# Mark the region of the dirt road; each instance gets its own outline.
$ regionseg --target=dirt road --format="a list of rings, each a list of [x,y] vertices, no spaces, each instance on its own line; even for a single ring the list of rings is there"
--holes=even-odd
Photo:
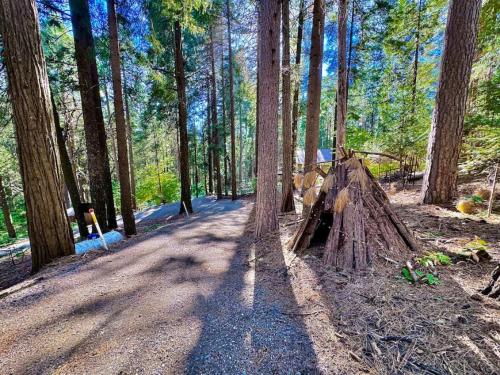
[[[252,256],[244,232],[252,206],[248,201],[232,202],[227,200],[217,203],[208,201],[202,212],[187,219],[179,219],[152,232],[127,241],[115,248],[115,253],[80,262],[58,265],[39,283],[0,300],[0,374],[111,374],[226,373],[230,374],[257,373],[316,373],[316,357],[306,329],[273,295],[273,290],[262,283],[248,259]]]

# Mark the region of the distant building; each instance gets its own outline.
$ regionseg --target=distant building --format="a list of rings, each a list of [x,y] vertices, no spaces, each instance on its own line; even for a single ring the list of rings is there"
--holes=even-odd
[[[330,165],[331,167],[332,155],[332,149],[317,149],[317,162],[325,172],[328,172]],[[305,152],[301,149],[298,149],[296,155],[296,162],[298,171],[303,171],[304,167]]]

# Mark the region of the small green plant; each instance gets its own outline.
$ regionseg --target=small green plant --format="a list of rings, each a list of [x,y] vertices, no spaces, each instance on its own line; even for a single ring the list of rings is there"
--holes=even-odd
[[[441,252],[428,252],[427,254],[422,257],[416,259],[417,262],[423,267],[432,267],[436,265],[441,265],[446,266],[451,264],[451,258]]]
[[[471,200],[472,202],[480,204],[480,203],[484,203],[485,201],[481,196],[477,195],[470,195],[463,197],[468,200]]]
[[[415,274],[417,275],[418,279],[426,284],[431,286],[434,285],[439,285],[441,282],[439,278],[431,273],[427,273],[421,270],[415,270]],[[413,284],[415,282],[408,268],[406,266],[402,268],[401,273],[404,278],[404,279]]]
[[[477,237],[472,241],[468,242],[464,247],[464,250],[469,251],[477,251],[481,250],[488,251],[488,242],[478,237]]]

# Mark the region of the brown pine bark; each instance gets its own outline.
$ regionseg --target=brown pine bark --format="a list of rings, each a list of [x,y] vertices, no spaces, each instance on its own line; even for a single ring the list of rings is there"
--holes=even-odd
[[[132,235],[136,234],[135,218],[132,207],[132,198],[130,178],[128,145],[127,138],[127,126],[125,118],[121,74],[121,68],[117,21],[116,17],[115,0],[107,0],[108,23],[110,58],[114,99],[114,104],[116,128],[117,153],[119,167],[118,171],[120,186],[121,210],[125,235]]]
[[[420,34],[421,16],[422,0],[418,0],[417,11],[417,20],[415,36],[415,47],[413,72],[412,93],[412,109],[413,121],[415,120],[416,108],[417,79],[418,77],[419,54],[420,46]]]
[[[278,229],[278,224],[276,194],[278,159],[278,113],[280,58],[280,17],[281,9],[279,0],[260,0],[259,23],[259,76],[258,99],[259,107],[258,162],[256,212],[256,227],[255,232],[257,237],[261,237],[267,233]]]
[[[0,203],[4,219],[4,221],[7,231],[9,237],[12,238],[16,238],[17,236],[15,229],[13,225],[8,202],[4,186],[3,185],[3,178],[0,174]]]
[[[108,152],[107,149],[105,128],[99,90],[99,83],[93,37],[92,33],[88,0],[69,0],[75,47],[75,56],[77,65],[82,107],[87,155],[87,165],[89,176],[90,193],[94,210],[102,230],[106,231],[110,228],[116,228],[116,218],[112,192],[112,185]]]
[[[227,10],[227,19],[228,41],[228,58],[229,80],[230,108],[230,128],[231,150],[231,195],[233,201],[237,198],[236,156],[236,147],[235,124],[235,115],[234,92],[234,83],[233,60],[232,45],[231,22],[231,11],[230,0],[226,0]]]
[[[298,19],[297,43],[296,47],[295,66],[296,74],[297,74],[293,96],[292,115],[292,169],[295,170],[296,163],[295,156],[297,145],[297,133],[299,114],[299,100],[300,86],[301,82],[300,75],[301,55],[302,51],[303,26],[304,22],[304,0],[300,0]]]
[[[314,0],[313,17],[313,21],[311,37],[311,47],[309,67],[309,77],[307,101],[306,133],[305,136],[305,148],[304,171],[307,172],[315,169],[317,158],[317,151],[319,135],[319,123],[321,92],[322,70],[325,13],[325,5],[324,0]]]
[[[479,15],[481,7],[481,0],[450,0],[439,83],[428,146],[427,165],[424,176],[421,194],[421,201],[428,204],[449,202],[456,194],[457,169],[463,130],[463,126],[469,82],[474,55]]]
[[[175,75],[177,88],[178,106],[179,144],[179,157],[181,188],[181,199],[179,213],[183,213],[187,210],[189,214],[193,212],[191,200],[191,192],[189,170],[189,144],[187,128],[187,114],[186,89],[183,52],[182,49],[182,32],[180,23],[177,20],[174,24],[175,58]]]
[[[128,146],[129,168],[130,181],[132,200],[132,208],[137,209],[136,191],[135,174],[134,158],[133,145],[133,140],[131,118],[130,114],[129,101],[129,96],[128,89],[126,81],[126,75],[124,72],[124,87],[125,105],[125,109],[127,129],[127,142]]]
[[[55,102],[51,92],[51,101],[55,125],[56,137],[63,176],[71,201],[77,222],[81,239],[85,239],[89,233],[88,228],[85,222],[84,213],[81,209],[81,205],[82,203],[71,161],[67,150],[65,141],[60,123],[59,116]]]
[[[215,176],[216,187],[216,191],[217,199],[222,199],[222,181],[220,169],[220,144],[218,124],[217,113],[216,79],[215,60],[215,56],[213,36],[213,30],[214,29],[210,28],[210,49],[211,71],[211,112],[213,144],[213,160]]]
[[[213,149],[212,141],[211,118],[211,111],[210,88],[210,81],[207,76],[207,127],[206,136],[208,159],[208,192],[210,195],[213,194]]]
[[[37,8],[34,0],[1,0],[0,5],[0,29],[4,47],[3,56],[9,82],[9,94],[12,104],[16,138],[18,148],[20,171],[22,179],[32,258],[32,273],[37,272],[43,265],[60,256],[74,254],[74,241],[64,205],[62,182],[50,96],[50,92],[44,56],[42,50]]]
[[[227,135],[226,124],[226,92],[225,88],[226,84],[225,82],[224,61],[224,51],[222,45],[221,52],[221,93],[222,115],[221,121],[222,123],[222,141],[223,163],[223,175],[224,195],[227,196],[228,194],[229,177],[228,174],[228,160],[226,142]],[[221,40],[223,40],[223,32],[222,34]]]
[[[347,110],[347,79],[346,54],[346,43],[347,21],[347,12],[348,4],[347,0],[339,0],[338,5],[339,8],[338,13],[338,72],[336,115],[336,151],[338,150],[345,145],[346,120]],[[339,153],[336,152],[336,157],[339,158]]]
[[[292,173],[293,164],[292,139],[291,114],[291,93],[290,60],[290,37],[289,14],[289,0],[282,0],[282,49],[283,53],[282,60],[282,147],[283,158],[282,171],[282,193],[281,212],[289,212],[295,209],[294,205]]]

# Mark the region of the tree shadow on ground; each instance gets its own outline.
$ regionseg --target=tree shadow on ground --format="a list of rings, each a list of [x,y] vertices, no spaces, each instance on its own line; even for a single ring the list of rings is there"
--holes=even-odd
[[[204,373],[253,373],[317,373],[316,364],[316,356],[307,329],[298,315],[298,306],[291,301],[295,301],[292,289],[286,274],[286,268],[279,239],[270,237],[265,243],[255,244],[252,239],[253,233],[247,230],[244,236],[235,242],[234,253],[229,266],[215,292],[207,297],[199,296],[193,312],[202,321],[202,329],[197,343],[188,356],[185,369],[189,374]],[[278,257],[278,267],[275,261],[271,267],[260,260],[268,252],[274,252]],[[249,215],[252,222],[253,215]]]
[[[442,284],[435,286],[408,284],[401,276],[402,263],[397,265],[376,258],[373,269],[366,275],[349,274],[325,267],[320,256],[312,256],[311,252],[322,254],[318,249],[312,249],[301,258],[297,267],[291,270],[298,279],[309,279],[303,287],[318,292],[320,303],[328,308],[332,323],[340,335],[346,349],[354,353],[363,367],[367,369],[371,368],[380,373],[417,373],[426,374],[471,373],[497,374],[500,367],[498,348],[500,330],[499,317],[500,304],[496,301],[479,296],[477,292],[493,267],[492,263],[478,264],[463,262],[446,267],[442,266],[437,269]],[[439,249],[446,250],[446,240],[480,236],[495,245],[499,242],[497,225],[455,217],[429,215],[429,206],[411,205],[395,208],[410,227],[422,237],[437,233],[442,240]],[[429,247],[424,241],[423,250],[437,250]]]

